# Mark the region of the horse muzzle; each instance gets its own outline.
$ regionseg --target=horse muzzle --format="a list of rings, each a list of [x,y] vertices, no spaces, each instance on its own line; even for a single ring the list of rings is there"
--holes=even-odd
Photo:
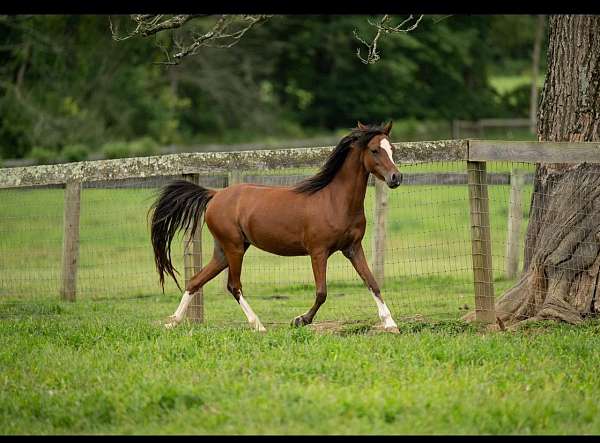
[[[396,188],[401,184],[402,180],[402,174],[399,172],[392,172],[386,179],[386,183],[388,187],[392,189]]]

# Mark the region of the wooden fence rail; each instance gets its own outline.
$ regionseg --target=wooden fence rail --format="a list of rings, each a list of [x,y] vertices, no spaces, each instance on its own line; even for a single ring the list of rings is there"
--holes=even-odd
[[[227,173],[237,170],[249,171],[274,170],[290,167],[299,168],[320,167],[324,162],[334,147],[327,147],[227,152],[188,153],[122,159],[87,161],[72,163],[0,169],[0,188],[20,187],[59,184],[63,184],[71,181],[88,182],[164,176],[180,176],[184,174],[208,174]],[[466,140],[441,140],[443,141],[394,143],[394,158],[397,163],[411,163],[441,161],[459,161],[467,159],[468,144]]]
[[[65,185],[65,199],[61,294],[66,299],[75,301],[79,243],[79,219],[81,190],[83,183],[165,176],[180,176],[197,183],[202,174],[227,174],[229,185],[242,181],[242,172],[288,168],[320,167],[334,147],[312,148],[231,152],[190,153],[127,159],[89,161],[76,163],[0,169],[0,188],[58,185]],[[486,169],[486,161],[563,163],[600,162],[600,143],[564,143],[470,140],[441,140],[443,141],[394,143],[394,160],[399,164],[442,161],[459,161],[467,163],[472,240],[473,270],[477,319],[486,322],[495,322],[493,283],[491,277],[492,264],[488,193],[487,189],[489,178]],[[374,273],[383,285],[384,279],[386,217],[387,209],[386,187],[379,182],[376,186],[375,225],[372,255]],[[514,276],[514,256],[520,249],[514,246],[520,227],[522,174],[513,171],[511,181],[511,199],[509,215],[509,247],[506,266],[506,273]],[[186,240],[184,255],[186,281],[201,268],[201,229],[194,238]],[[189,317],[195,321],[203,321],[202,291],[195,295]],[[453,178],[459,182],[464,182],[462,178]]]

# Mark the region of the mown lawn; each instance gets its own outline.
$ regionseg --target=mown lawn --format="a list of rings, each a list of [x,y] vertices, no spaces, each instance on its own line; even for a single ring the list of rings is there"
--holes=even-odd
[[[239,306],[223,290],[221,277],[205,286],[205,322],[167,331],[159,323],[177,307],[180,294],[171,281],[162,295],[154,271],[145,217],[155,189],[84,189],[82,195],[80,260],[77,303],[62,302],[59,298],[63,190],[1,191],[0,234],[0,434],[120,433],[133,434],[266,434],[347,434],[600,433],[598,382],[600,320],[593,319],[578,327],[553,324],[533,325],[516,332],[486,332],[458,320],[473,304],[467,186],[403,186],[390,193],[384,295],[402,333],[395,335],[378,332],[376,306],[354,271],[339,253],[331,258],[328,270],[329,297],[317,315],[315,328],[291,329],[288,322],[313,304],[314,290],[308,258],[281,258],[251,249],[245,262],[243,280],[246,297],[267,328],[267,334],[252,333]],[[508,186],[489,186],[496,294],[500,294],[514,283],[503,276],[508,200]],[[373,190],[369,189],[365,205],[369,223],[363,246],[371,257]],[[203,238],[203,260],[209,259],[213,242],[205,227]],[[429,165],[404,167],[405,172],[426,172],[443,170]],[[173,252],[177,265],[181,270],[182,240],[178,238]],[[511,165],[490,165],[490,172],[507,172]],[[445,164],[446,172],[461,172],[464,165]],[[527,207],[531,190],[526,188],[524,198]]]
[[[273,325],[266,334],[253,333],[245,326],[184,325],[170,332],[161,328],[153,321],[172,308],[170,297],[149,300],[144,298],[70,303],[42,300],[34,304],[5,306],[0,321],[0,433],[5,434],[174,434],[396,434],[592,434],[600,432],[600,386],[597,381],[600,322],[597,318],[577,327],[553,323],[532,325],[517,332],[482,332],[475,326],[451,320],[437,322],[401,321],[399,335],[371,332],[368,323],[347,322],[333,334]]]

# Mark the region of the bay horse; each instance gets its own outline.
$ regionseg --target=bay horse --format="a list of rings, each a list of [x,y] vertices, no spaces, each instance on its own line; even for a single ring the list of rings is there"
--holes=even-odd
[[[327,296],[326,276],[327,260],[335,251],[341,251],[349,260],[370,291],[377,305],[380,318],[386,331],[398,332],[397,326],[381,295],[379,287],[368,266],[361,242],[365,233],[366,221],[364,210],[364,201],[370,173],[385,182],[389,188],[399,187],[403,177],[393,162],[392,147],[389,137],[393,122],[383,125],[363,125],[359,121],[357,127],[341,139],[317,174],[291,187],[279,187],[249,184],[238,184],[219,190],[208,189],[184,180],[177,180],[165,186],[151,207],[151,238],[156,266],[163,291],[165,274],[171,275],[181,291],[171,259],[171,242],[178,230],[190,231],[192,237],[202,214],[214,240],[214,249],[211,261],[191,278],[174,314],[168,318],[165,328],[173,328],[182,321],[194,293],[225,269],[229,267],[227,288],[240,306],[252,327],[257,331],[266,330],[244,297],[240,278],[243,258],[247,249],[252,245],[271,253],[283,256],[310,256],[316,288],[315,302],[307,312],[294,318],[291,325],[300,326],[310,324]]]

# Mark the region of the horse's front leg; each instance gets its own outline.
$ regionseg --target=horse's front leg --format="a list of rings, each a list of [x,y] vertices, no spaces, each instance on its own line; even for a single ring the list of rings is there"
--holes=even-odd
[[[312,323],[314,317],[320,307],[325,301],[327,296],[326,275],[326,271],[328,255],[324,250],[311,255],[311,260],[316,289],[316,297],[313,306],[304,314],[293,319],[292,324],[294,326],[303,326]]]
[[[342,251],[345,256],[349,259],[357,272],[369,289],[377,305],[379,316],[383,324],[384,329],[389,332],[399,332],[397,325],[393,319],[390,312],[381,295],[379,287],[368,266],[361,243],[357,243]]]

